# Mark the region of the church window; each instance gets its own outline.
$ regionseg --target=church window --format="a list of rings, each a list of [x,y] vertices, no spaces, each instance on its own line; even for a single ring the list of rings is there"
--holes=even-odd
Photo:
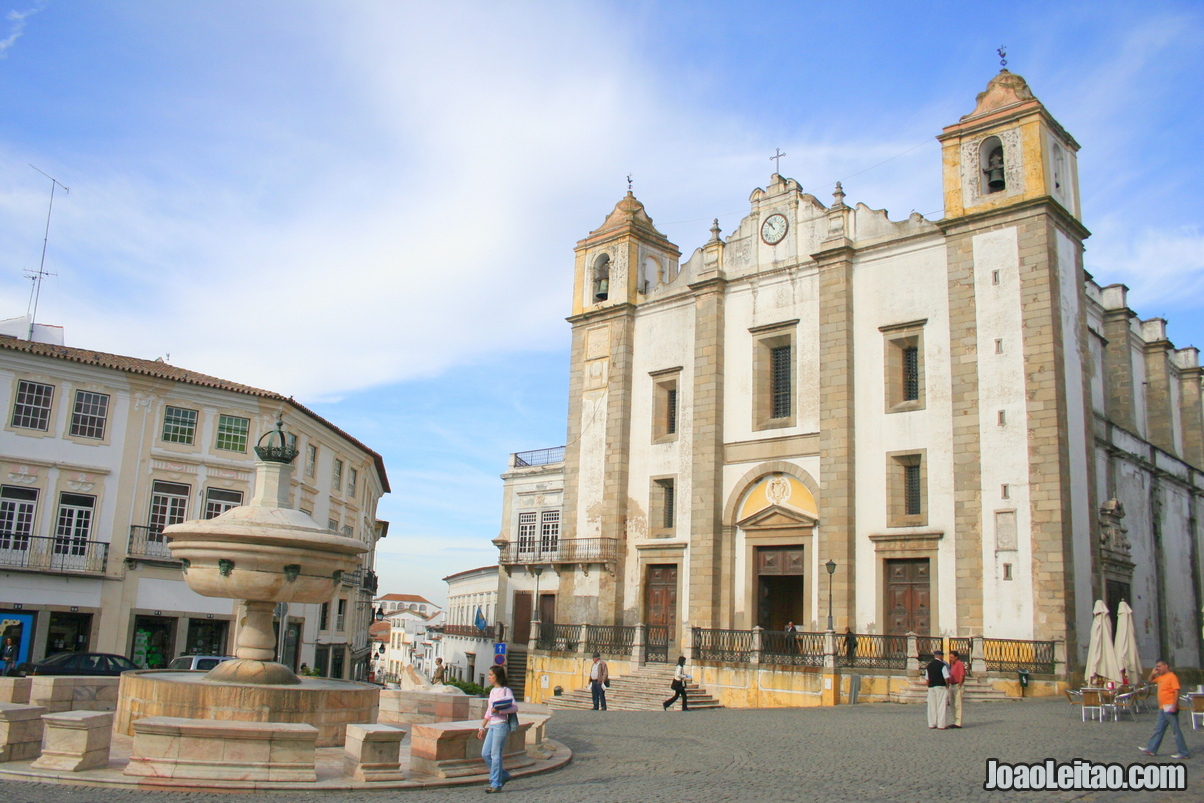
[[[753,410],[754,416],[753,429],[759,430],[794,426],[796,422],[794,398],[796,374],[794,363],[796,353],[794,349],[796,320],[750,330],[755,337],[754,344],[753,378],[754,388]]]
[[[609,296],[610,262],[610,255],[603,253],[595,260],[592,272],[592,282],[593,300],[595,304],[607,300]]]
[[[1005,173],[1005,158],[1003,145],[999,137],[993,136],[985,138],[980,147],[980,163],[983,176],[983,195],[1005,191],[1007,187]]]
[[[997,416],[997,422],[999,426],[1006,426],[1006,410],[999,410]]]
[[[653,384],[653,410],[652,443],[664,443],[677,440],[679,419],[679,378],[681,367],[652,372]]]
[[[995,354],[1003,354],[1003,339],[995,339]]]
[[[926,405],[925,396],[925,377],[923,331],[926,321],[920,321],[881,327],[885,340],[884,346],[885,390],[885,412],[890,413],[905,412],[924,409]]]
[[[1012,563],[1003,563],[1003,581],[1013,581],[1012,570]]]
[[[657,477],[652,479],[650,490],[649,511],[649,537],[671,537],[674,533],[677,511],[676,506],[675,477]]]
[[[922,526],[927,524],[926,461],[926,451],[917,451],[889,453],[887,461],[888,511],[887,527]]]
[[[918,348],[914,346],[905,346],[902,353],[903,361],[903,378],[904,388],[903,401],[916,401],[919,397],[919,363]]]
[[[1010,488],[1009,484],[1001,484],[1001,499],[1010,499]]]

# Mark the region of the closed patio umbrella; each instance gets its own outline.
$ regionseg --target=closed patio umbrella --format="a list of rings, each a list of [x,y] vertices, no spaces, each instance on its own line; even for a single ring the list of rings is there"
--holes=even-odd
[[[1122,681],[1119,664],[1116,657],[1111,630],[1111,623],[1108,617],[1109,610],[1102,600],[1097,600],[1094,607],[1087,662],[1085,668],[1085,678],[1089,682],[1094,675],[1118,682]]]
[[[1132,610],[1126,601],[1122,600],[1118,606],[1117,630],[1114,644],[1116,657],[1119,668],[1124,670],[1130,683],[1139,682],[1142,678],[1142,667],[1138,651],[1134,624],[1132,617]]]

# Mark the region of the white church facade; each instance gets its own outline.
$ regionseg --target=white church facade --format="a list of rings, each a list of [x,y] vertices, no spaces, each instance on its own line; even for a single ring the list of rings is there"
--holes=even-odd
[[[518,614],[558,623],[665,627],[671,650],[688,649],[691,629],[780,630],[790,621],[803,630],[1063,642],[1071,667],[1084,660],[1094,600],[1132,605],[1143,659],[1200,666],[1204,533],[1204,431],[1198,351],[1169,343],[1162,319],[1141,320],[1127,305],[1126,287],[1097,284],[1085,267],[1075,142],[1016,75],[1004,70],[979,94],[974,111],[942,132],[944,217],[896,220],[863,204],[847,205],[840,185],[826,204],[778,173],[750,196],[750,212],[728,237],[719,232],[684,260],[630,192],[576,249],[567,445],[561,466],[543,465],[527,496],[556,510],[556,544],[521,530],[522,497],[509,500],[499,544],[504,577],[498,619],[525,633],[506,588],[526,595]]]

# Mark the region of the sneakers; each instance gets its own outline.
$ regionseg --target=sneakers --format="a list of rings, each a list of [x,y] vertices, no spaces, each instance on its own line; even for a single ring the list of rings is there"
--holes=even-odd
[[[1186,759],[1190,757],[1188,754],[1174,753],[1169,757],[1176,759]]]
[[[1154,753],[1143,746],[1139,746],[1138,749],[1141,753],[1152,756],[1156,754]]]

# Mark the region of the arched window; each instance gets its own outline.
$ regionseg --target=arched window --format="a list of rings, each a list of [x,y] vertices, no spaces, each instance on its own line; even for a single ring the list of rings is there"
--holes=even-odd
[[[984,190],[983,194],[989,194],[1004,191],[1006,187],[1004,152],[1002,143],[998,137],[992,136],[985,139],[980,146],[980,166]]]
[[[640,281],[640,286],[641,292],[647,293],[651,289],[663,283],[666,279],[663,273],[660,262],[652,256],[647,256],[644,261],[642,267]]]
[[[595,303],[607,301],[609,294],[610,260],[609,254],[603,253],[595,260],[593,268],[593,291]]]

